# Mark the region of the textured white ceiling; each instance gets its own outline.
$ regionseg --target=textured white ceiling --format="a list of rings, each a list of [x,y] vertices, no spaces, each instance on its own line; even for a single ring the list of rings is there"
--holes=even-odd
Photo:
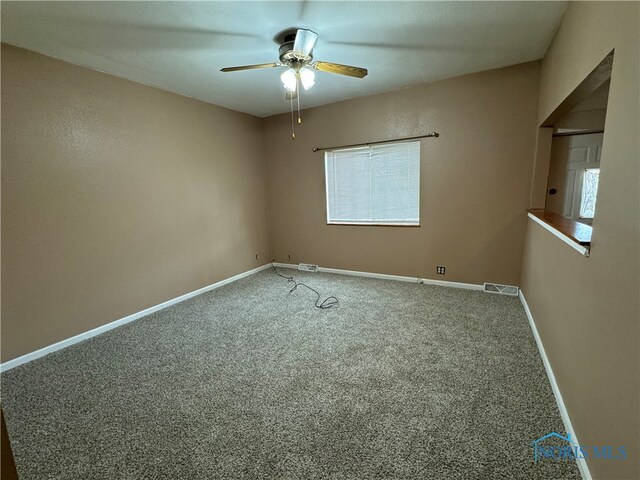
[[[535,60],[542,57],[560,22],[567,2],[330,2],[326,1],[250,2],[1,2],[2,6],[2,41],[70,62],[244,112],[263,117],[288,111],[289,107],[279,80],[280,68],[226,73],[219,72],[221,67],[276,61],[278,45],[273,41],[276,34],[290,27],[311,28],[320,35],[313,54],[315,59],[366,67],[370,73],[364,80],[317,72],[315,87],[301,96],[304,107],[321,105],[355,97],[369,95],[454,76]]]

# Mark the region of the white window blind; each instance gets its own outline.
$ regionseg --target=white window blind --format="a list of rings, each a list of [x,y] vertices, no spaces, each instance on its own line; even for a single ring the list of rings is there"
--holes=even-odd
[[[420,155],[420,142],[399,142],[397,143],[330,151],[325,153],[325,165],[327,204],[327,223],[345,224],[419,225]]]

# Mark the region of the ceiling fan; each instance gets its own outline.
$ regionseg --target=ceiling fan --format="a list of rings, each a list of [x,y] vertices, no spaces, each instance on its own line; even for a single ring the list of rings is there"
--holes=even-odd
[[[244,70],[279,67],[289,67],[280,77],[286,92],[285,98],[291,101],[292,125],[292,136],[295,140],[295,133],[293,129],[293,100],[298,99],[298,123],[301,123],[299,97],[301,84],[305,91],[309,89],[315,84],[315,70],[359,78],[364,78],[368,73],[367,69],[353,66],[321,61],[313,61],[313,49],[319,34],[307,29],[294,29],[284,33],[283,42],[279,49],[279,62],[221,68],[221,72],[231,72]]]

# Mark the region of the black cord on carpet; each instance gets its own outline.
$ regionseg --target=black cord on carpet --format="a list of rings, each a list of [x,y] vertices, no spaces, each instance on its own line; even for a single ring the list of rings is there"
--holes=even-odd
[[[290,293],[296,290],[298,286],[302,286],[314,292],[317,296],[315,303],[315,307],[321,309],[327,309],[332,307],[338,304],[338,300],[335,296],[330,296],[321,302],[320,301],[320,296],[319,292],[314,289],[303,283],[298,282],[292,277],[286,276],[279,273],[272,261],[271,265],[275,273],[280,277],[285,279],[289,282],[295,283],[289,292]]]

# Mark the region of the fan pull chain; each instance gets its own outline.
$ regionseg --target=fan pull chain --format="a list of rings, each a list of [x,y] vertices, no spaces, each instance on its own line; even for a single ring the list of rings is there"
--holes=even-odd
[[[300,107],[300,97],[301,93],[300,84],[300,80],[298,76],[296,82],[297,100],[297,104],[298,120],[298,124],[301,124]]]
[[[293,99],[291,96],[290,100],[290,104],[291,108],[290,107],[291,117],[292,137],[293,140],[295,140],[295,127],[293,109]]]

